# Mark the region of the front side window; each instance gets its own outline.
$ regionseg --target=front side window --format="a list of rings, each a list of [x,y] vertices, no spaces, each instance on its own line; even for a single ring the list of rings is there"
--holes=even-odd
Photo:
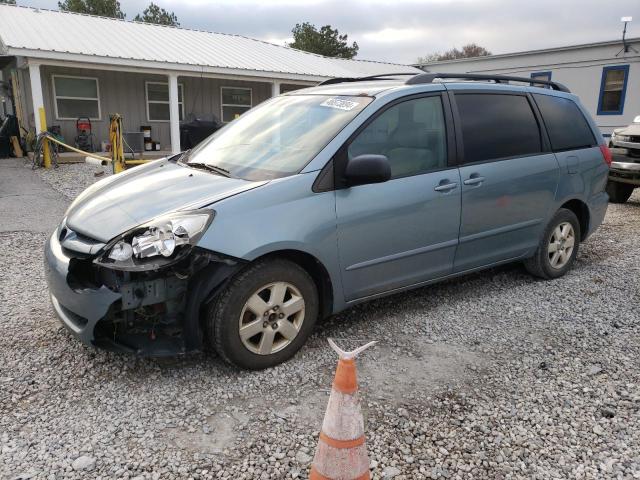
[[[385,155],[389,161],[393,178],[410,176],[447,167],[446,132],[441,96],[433,96],[406,101],[386,109],[361,131],[348,147],[348,157],[352,158],[364,154],[378,154]]]
[[[252,107],[252,90],[249,88],[243,88],[221,87],[221,115],[223,123],[227,123],[237,118]]]
[[[99,95],[98,78],[53,75],[53,85],[55,102],[56,118],[59,120],[75,120],[80,117],[87,117],[93,120],[99,120],[101,116]]]
[[[614,115],[623,113],[627,81],[629,73],[629,65],[605,67],[603,69],[600,92],[597,115]]]
[[[147,117],[149,121],[170,121],[170,116],[169,86],[168,83],[156,82],[146,82]],[[184,89],[183,84],[178,84],[178,102],[179,120],[184,119]]]
[[[298,173],[350,122],[372,101],[371,97],[330,96],[322,95],[287,95],[273,98],[262,103],[215,133],[192,150],[185,160],[190,164],[204,164],[228,171],[230,176],[250,180],[268,180],[292,175]]]
[[[551,144],[553,151],[559,151],[591,147],[596,144],[594,136],[590,127],[587,121],[575,102],[570,99],[548,95],[538,94],[533,94],[534,99],[539,108],[550,139]]]
[[[541,140],[539,126],[526,96],[520,95],[490,94],[456,94],[455,98],[459,113],[463,139],[465,163],[470,163],[537,154],[541,152]]]

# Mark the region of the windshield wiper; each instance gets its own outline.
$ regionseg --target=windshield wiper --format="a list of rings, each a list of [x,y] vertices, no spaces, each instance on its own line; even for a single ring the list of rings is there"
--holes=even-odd
[[[185,164],[193,168],[197,168],[205,170],[211,171],[225,177],[231,178],[232,176],[229,170],[225,169],[225,168],[205,163],[199,162],[190,162]]]

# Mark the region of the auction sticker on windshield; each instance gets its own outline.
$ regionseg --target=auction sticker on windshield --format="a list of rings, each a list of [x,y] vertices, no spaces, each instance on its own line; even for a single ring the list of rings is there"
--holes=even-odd
[[[360,103],[352,101],[336,98],[329,98],[322,103],[321,106],[325,106],[342,110],[349,111],[358,106]]]

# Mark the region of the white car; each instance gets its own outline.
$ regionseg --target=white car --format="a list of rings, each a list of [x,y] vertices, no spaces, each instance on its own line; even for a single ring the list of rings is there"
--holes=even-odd
[[[619,152],[622,153],[628,153],[640,155],[640,115],[634,118],[633,123],[626,127],[613,130],[609,144],[610,148],[621,148],[631,150],[631,152]]]
[[[640,186],[640,116],[635,116],[633,123],[626,127],[614,130],[608,145],[612,148],[613,160],[610,169],[609,177],[607,185],[607,192],[612,203],[623,203],[627,201],[633,192],[634,189]]]

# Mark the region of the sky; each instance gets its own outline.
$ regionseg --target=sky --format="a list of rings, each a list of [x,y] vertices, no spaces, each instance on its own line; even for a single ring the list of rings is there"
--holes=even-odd
[[[629,24],[627,37],[640,37],[640,0],[541,0],[531,1],[509,0],[237,0],[155,0],[156,4],[176,14],[182,27],[225,33],[245,35],[279,44],[292,41],[291,30],[296,24],[307,21],[319,26],[328,24],[348,35],[349,43],[356,41],[360,47],[357,58],[400,63],[415,63],[418,57],[475,42],[495,54],[607,40],[621,39],[622,30],[621,16],[633,16],[635,21]],[[148,5],[149,0],[120,0],[122,10],[130,20]],[[57,0],[17,0],[20,5],[57,9]]]

